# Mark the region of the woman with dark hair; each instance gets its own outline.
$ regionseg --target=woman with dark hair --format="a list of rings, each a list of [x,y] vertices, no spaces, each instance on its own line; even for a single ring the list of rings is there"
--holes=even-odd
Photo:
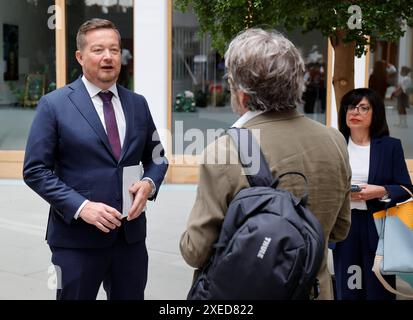
[[[351,90],[342,99],[338,116],[339,122],[339,129],[346,139],[348,143],[349,158],[352,171],[352,185],[359,185],[361,191],[351,193],[352,224],[347,238],[343,241],[336,244],[333,251],[334,267],[336,282],[337,298],[341,300],[370,300],[374,299],[387,300],[395,299],[395,296],[384,288],[371,270],[378,242],[378,236],[372,214],[376,212],[392,206],[409,198],[409,195],[400,185],[413,189],[407,168],[402,147],[400,140],[390,137],[385,112],[384,102],[377,93],[370,89],[363,88]],[[393,286],[395,285],[395,276],[385,276],[386,280]]]

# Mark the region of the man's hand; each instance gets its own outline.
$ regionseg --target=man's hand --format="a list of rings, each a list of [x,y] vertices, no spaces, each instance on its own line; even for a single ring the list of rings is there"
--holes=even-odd
[[[129,221],[137,218],[141,214],[144,209],[146,205],[147,200],[152,190],[152,187],[149,181],[143,180],[145,181],[140,181],[135,183],[129,188],[129,192],[134,195],[134,198],[132,206],[129,211],[128,214],[127,220]]]
[[[84,221],[90,224],[94,225],[103,232],[108,233],[116,228],[121,226],[121,222],[122,216],[117,210],[109,206],[102,203],[92,202],[88,202],[81,211],[79,215]]]

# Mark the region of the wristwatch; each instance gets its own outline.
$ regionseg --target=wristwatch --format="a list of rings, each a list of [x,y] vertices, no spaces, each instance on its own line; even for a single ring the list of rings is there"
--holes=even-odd
[[[389,202],[392,200],[389,198],[389,194],[387,192],[384,196],[379,199],[380,201],[385,202]]]
[[[142,181],[148,181],[151,186],[151,191],[148,197],[148,198],[152,198],[155,195],[156,191],[156,186],[151,178],[147,177],[142,178]]]

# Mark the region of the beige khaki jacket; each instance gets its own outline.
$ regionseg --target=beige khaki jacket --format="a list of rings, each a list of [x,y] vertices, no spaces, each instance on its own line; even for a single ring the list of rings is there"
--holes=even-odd
[[[320,299],[332,299],[331,279],[327,269],[327,242],[337,242],[346,238],[350,225],[350,206],[349,193],[351,181],[351,171],[348,158],[347,145],[344,138],[338,130],[327,127],[301,115],[296,111],[286,113],[268,112],[258,115],[247,122],[244,127],[254,129],[254,135],[259,141],[264,155],[274,177],[283,173],[291,171],[301,172],[307,177],[309,185],[308,207],[318,219],[323,228],[326,241],[324,258],[318,275],[321,290]],[[237,152],[229,137],[225,134],[207,147],[201,159],[199,182],[195,204],[188,219],[187,228],[180,239],[180,250],[186,262],[194,268],[202,268],[212,253],[212,247],[218,237],[224,217],[230,202],[241,189],[248,186],[248,182],[239,163],[227,165],[228,159],[237,159]],[[305,184],[301,176],[287,175],[280,180],[279,188],[284,188],[299,196],[303,194]],[[225,162],[222,155],[228,157]]]

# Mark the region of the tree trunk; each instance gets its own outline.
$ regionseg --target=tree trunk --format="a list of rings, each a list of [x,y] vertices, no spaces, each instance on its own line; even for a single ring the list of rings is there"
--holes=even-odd
[[[346,93],[354,88],[354,70],[355,48],[355,42],[345,43],[342,41],[346,34],[346,30],[337,30],[330,38],[330,40],[335,52],[334,62],[333,85],[335,94],[336,106],[338,112],[340,104],[342,98]]]

